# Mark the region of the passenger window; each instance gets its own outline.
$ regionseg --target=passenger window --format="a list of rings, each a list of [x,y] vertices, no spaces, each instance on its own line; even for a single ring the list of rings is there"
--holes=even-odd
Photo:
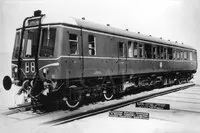
[[[181,51],[181,54],[180,59],[183,60],[183,51]]]
[[[156,59],[157,57],[157,52],[156,48],[158,48],[154,46],[153,49],[153,59]]]
[[[173,58],[175,61],[176,58],[176,54],[177,56],[176,51],[175,49],[173,52]]]
[[[160,46],[157,46],[157,58],[160,59],[161,57],[161,51],[160,48],[161,50]]]
[[[193,55],[191,51],[189,54],[189,58],[191,62],[193,59]]]
[[[147,59],[151,59],[152,57],[152,50],[151,52],[152,48],[151,50],[151,44],[145,44],[145,56]]]
[[[180,53],[181,52],[177,51],[177,60],[180,60]]]
[[[78,36],[75,34],[69,34],[69,40],[70,54],[73,55],[78,55]]]
[[[164,59],[164,49],[162,45],[160,48],[160,58],[163,59]]]
[[[138,47],[139,54],[139,58],[143,58],[144,57],[143,52],[144,54],[143,48],[143,44],[139,44],[139,49]]]
[[[172,48],[168,48],[168,59],[171,60],[173,59],[172,50]]]
[[[164,48],[163,51],[163,59],[167,59],[167,48]]]
[[[137,42],[134,42],[134,48],[133,52],[134,54],[134,58],[137,58],[138,56],[138,47]]]
[[[188,59],[188,55],[187,51],[184,51],[184,60],[187,60]]]
[[[119,42],[119,48],[118,46],[119,52],[119,57],[125,57],[125,43],[121,42]]]
[[[96,38],[92,35],[88,35],[88,46],[89,52],[88,50],[89,54],[90,55],[96,55]]]
[[[128,57],[133,57],[133,44],[130,40],[128,43]]]

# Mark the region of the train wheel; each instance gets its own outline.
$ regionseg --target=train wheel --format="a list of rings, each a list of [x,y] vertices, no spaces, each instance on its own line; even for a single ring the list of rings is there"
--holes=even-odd
[[[106,101],[107,100],[108,101],[112,99],[114,95],[113,92],[113,90],[111,89],[107,89],[107,90],[103,92],[103,95]]]
[[[187,78],[186,81],[186,83],[189,83],[190,82],[190,78]]]
[[[182,83],[181,79],[178,79],[178,84],[182,84]]]
[[[74,109],[78,107],[80,103],[80,101],[70,100],[67,99],[66,102],[67,107],[71,108],[69,109]]]
[[[68,108],[69,107],[71,109],[75,109],[76,108],[80,105],[81,101],[82,98],[81,93],[77,92],[79,91],[73,91],[75,92],[70,92],[72,93],[68,96],[69,97],[65,99],[65,102]],[[77,87],[78,86],[73,86],[75,85],[69,87],[69,88],[71,91]]]

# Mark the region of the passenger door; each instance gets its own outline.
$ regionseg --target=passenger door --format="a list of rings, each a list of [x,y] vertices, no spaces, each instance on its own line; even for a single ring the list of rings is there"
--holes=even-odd
[[[82,50],[81,31],[77,29],[78,30],[70,29],[68,31],[68,47],[69,51],[68,49],[67,64],[67,70],[68,70],[67,72],[68,78],[81,78],[82,74]]]
[[[121,42],[121,40],[118,44],[118,74],[121,75],[125,75],[127,72],[127,44],[125,42]]]

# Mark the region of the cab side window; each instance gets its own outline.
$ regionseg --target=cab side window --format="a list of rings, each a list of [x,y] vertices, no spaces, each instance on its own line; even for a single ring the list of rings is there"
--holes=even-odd
[[[70,54],[73,55],[78,55],[79,51],[78,53],[78,36],[75,34],[69,34],[69,42]]]

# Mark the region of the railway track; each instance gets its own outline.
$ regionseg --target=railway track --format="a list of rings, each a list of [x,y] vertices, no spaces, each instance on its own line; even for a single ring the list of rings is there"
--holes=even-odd
[[[5,112],[1,113],[4,115],[10,115],[22,112],[28,111],[33,108],[40,107],[43,105],[41,104],[32,105],[31,103],[25,103],[27,104],[23,104],[16,107],[13,107],[9,108],[9,110]]]
[[[69,113],[71,114],[66,113],[66,115],[61,118],[60,118],[50,121],[43,123],[44,124],[51,124],[49,125],[54,126],[67,123],[72,121],[80,119],[91,116],[106,112],[110,111],[126,106],[134,103],[139,102],[156,97],[163,95],[164,95],[181,90],[186,89],[189,87],[196,85],[193,83],[185,83],[187,84],[178,85],[170,87],[173,89],[168,89],[166,90],[153,93],[148,94],[140,97],[127,100],[119,102],[112,104],[107,105],[98,107],[92,109],[74,112],[75,113]],[[170,88],[169,86],[168,88]]]
[[[109,101],[99,102],[94,104],[85,105],[81,107],[76,110],[64,110],[66,111],[60,110],[56,110],[52,112],[48,112],[42,113],[33,114],[32,115],[30,111],[31,108],[43,106],[40,104],[36,105],[32,105],[29,103],[17,106],[18,107],[9,108],[10,110],[3,113],[5,115],[10,116],[8,117],[20,118],[19,120],[30,120],[35,118],[36,119],[42,119],[42,121],[38,123],[47,125],[54,126],[67,123],[76,120],[91,116],[110,111],[138,102],[139,102],[156,97],[184,89],[194,85],[194,83],[185,83],[187,84],[177,85],[175,86],[158,89],[151,91],[146,92],[148,93],[139,93],[135,95],[126,96],[121,98],[122,99],[116,99]],[[21,118],[21,113],[22,114],[27,113],[31,114],[24,118]],[[61,113],[56,113],[57,111]]]

